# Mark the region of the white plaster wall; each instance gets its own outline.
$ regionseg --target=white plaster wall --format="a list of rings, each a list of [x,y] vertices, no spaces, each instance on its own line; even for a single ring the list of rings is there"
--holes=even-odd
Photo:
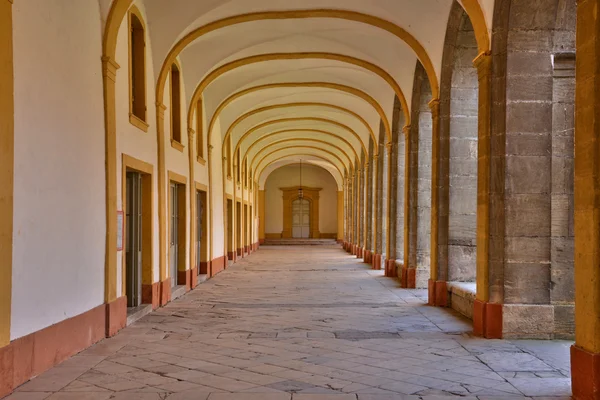
[[[337,233],[337,186],[336,182],[329,172],[319,167],[303,164],[302,169],[302,185],[304,186],[321,188],[319,202],[319,231],[322,233]],[[297,186],[299,183],[299,165],[287,165],[272,172],[267,179],[265,186],[265,233],[281,233],[283,229],[283,204],[281,187]]]
[[[156,119],[154,73],[151,61],[152,53],[152,44],[147,30],[146,33],[146,98],[147,112],[146,121],[149,125],[148,132],[144,132],[129,122],[129,56],[128,16],[123,19],[119,31],[115,56],[117,63],[122,67],[118,70],[115,89],[116,93],[117,151],[117,210],[123,210],[122,199],[122,155],[126,154],[153,166],[153,200],[154,208],[152,229],[154,230],[153,243],[153,282],[159,282],[159,253],[158,188],[157,130]],[[122,254],[118,251],[117,262],[117,288],[121,288],[119,293],[125,294],[122,279]],[[137,1],[133,3],[140,11],[148,29],[147,19],[143,2]]]
[[[14,2],[15,146],[13,264],[11,339],[16,339],[89,310],[104,303],[105,199],[104,132],[101,56],[101,20],[98,2],[93,0],[28,0]]]

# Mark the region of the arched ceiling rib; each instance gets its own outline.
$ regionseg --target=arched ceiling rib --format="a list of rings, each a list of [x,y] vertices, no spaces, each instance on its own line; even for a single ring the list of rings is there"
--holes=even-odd
[[[258,173],[269,164],[269,162],[279,157],[288,155],[291,156],[295,156],[303,154],[310,155],[316,155],[328,161],[338,169],[341,175],[346,175],[347,167],[338,155],[329,150],[306,144],[308,145],[296,146],[283,146],[272,149],[257,159],[252,167],[252,171],[257,171]]]

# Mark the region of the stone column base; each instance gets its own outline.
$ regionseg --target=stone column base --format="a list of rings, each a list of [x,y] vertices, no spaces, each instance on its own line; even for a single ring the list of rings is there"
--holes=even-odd
[[[405,266],[404,266],[402,270],[401,281],[401,287],[404,288],[411,289],[415,289],[416,287],[416,269],[414,268],[409,268]]]
[[[501,339],[502,337],[503,324],[502,317],[502,304],[483,302],[477,299],[473,303],[473,332],[475,335],[484,337],[490,339]]]
[[[574,345],[571,348],[571,374],[573,398],[577,400],[600,400],[600,353],[592,353]]]
[[[448,296],[447,281],[435,281],[430,279],[428,282],[428,304],[431,306],[448,307]]]
[[[397,276],[396,260],[394,259],[389,259],[385,261],[385,276],[388,277],[396,278]]]

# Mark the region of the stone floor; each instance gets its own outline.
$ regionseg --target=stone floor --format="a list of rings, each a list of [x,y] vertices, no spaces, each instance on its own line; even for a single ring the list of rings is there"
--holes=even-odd
[[[483,340],[469,336],[470,323],[450,311],[424,305],[426,291],[400,289],[394,279],[383,277],[381,271],[373,271],[337,246],[307,247],[285,246],[263,247],[260,251],[244,259],[190,293],[136,322],[111,339],[105,340],[18,388],[9,400],[156,400],[160,399],[177,400],[351,400],[434,399],[440,396],[460,396],[467,399],[515,399],[529,397],[570,396],[569,359],[569,342]]]

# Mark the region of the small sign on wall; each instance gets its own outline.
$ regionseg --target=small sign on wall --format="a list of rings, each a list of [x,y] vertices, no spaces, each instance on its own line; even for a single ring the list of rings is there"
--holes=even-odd
[[[123,249],[123,242],[124,222],[124,215],[123,211],[117,211],[117,251],[122,251]]]

